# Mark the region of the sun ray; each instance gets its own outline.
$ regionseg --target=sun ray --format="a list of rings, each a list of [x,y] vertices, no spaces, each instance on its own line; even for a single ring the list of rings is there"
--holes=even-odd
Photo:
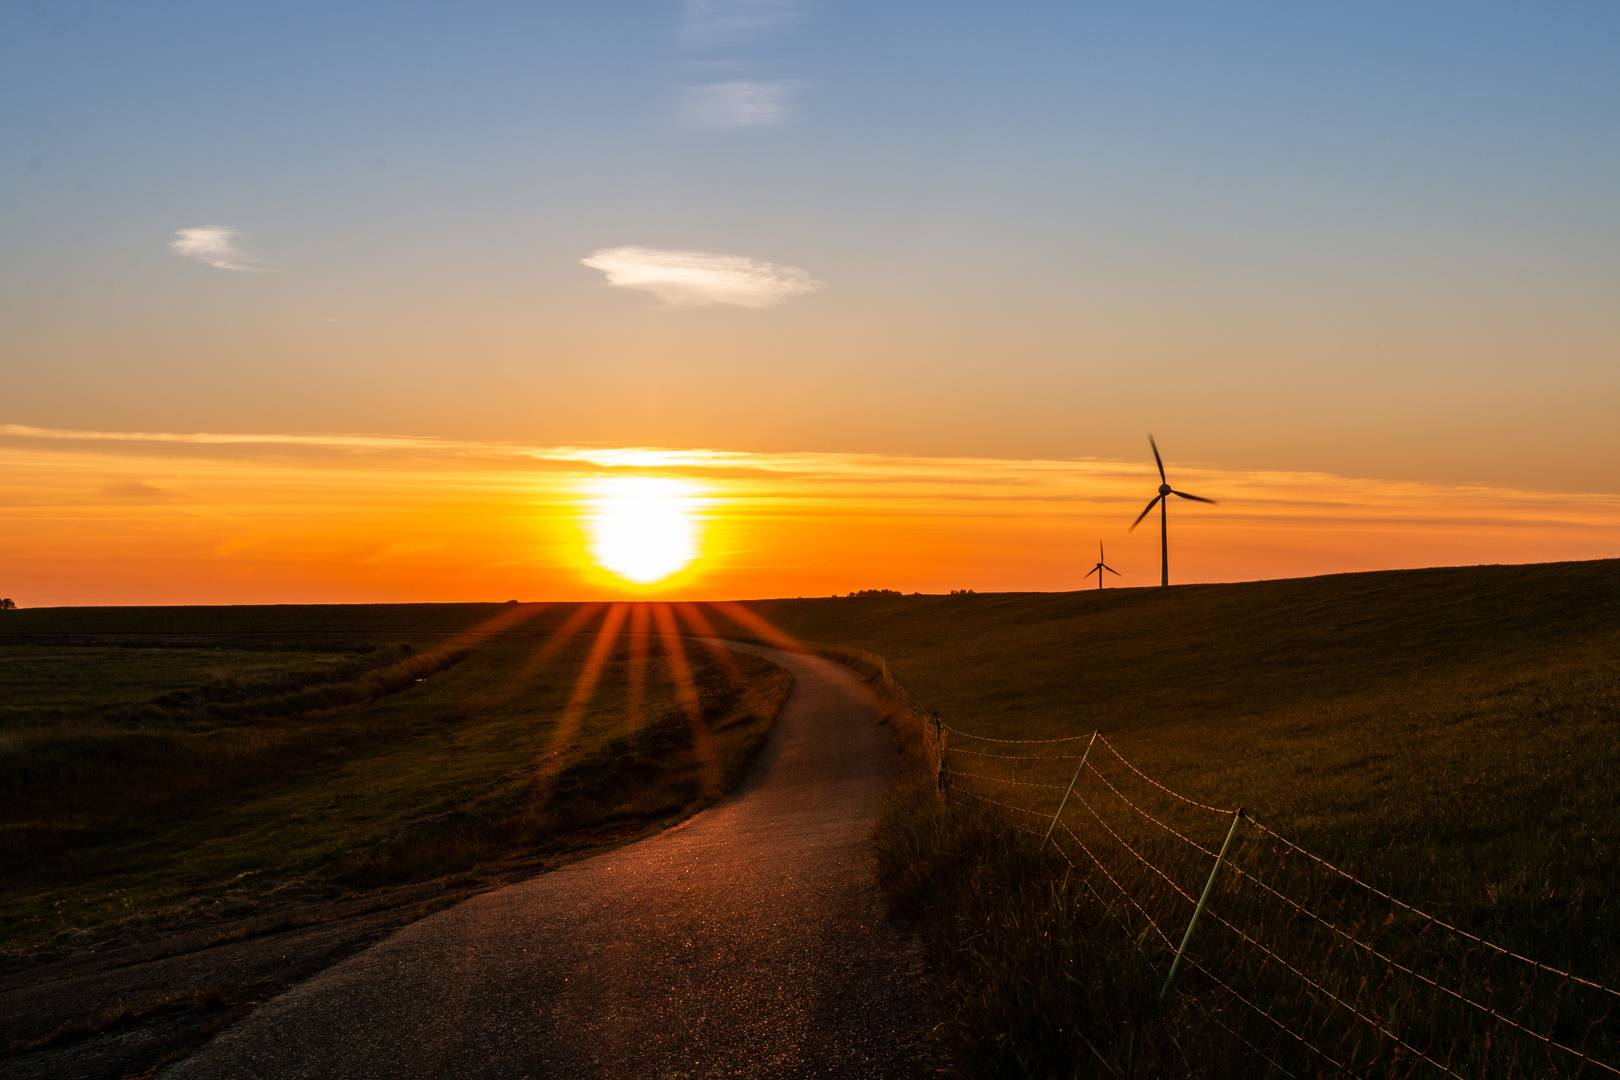
[[[693,680],[673,613],[667,604],[659,603],[653,607],[653,612],[679,700],[686,716],[694,751],[702,766],[705,791],[711,795],[718,794],[721,786],[719,765],[710,733],[703,717],[700,699]]]
[[[734,601],[710,602],[709,606],[722,613],[738,625],[757,634],[775,647],[794,652],[810,652],[807,646],[746,607]]]
[[[628,633],[626,729],[630,732],[640,730],[643,719],[645,684],[651,612],[646,603],[638,603],[631,606]]]
[[[608,610],[598,630],[596,638],[576,680],[575,685],[541,760],[540,771],[542,789],[551,781],[566,762],[572,742],[592,698],[601,673],[628,613],[628,604],[615,602]]]
[[[425,656],[443,658],[462,650],[474,648],[496,635],[512,629],[537,615],[550,605],[543,603],[530,603],[518,605],[504,605],[502,610],[487,620],[461,632],[431,648]],[[472,701],[471,706],[476,709],[480,703]]]
[[[518,693],[572,638],[595,615],[608,605],[602,602],[581,603],[569,618],[548,637],[513,676],[505,694],[508,698]]]
[[[527,604],[504,605],[504,609],[489,619],[456,635],[438,646],[436,651],[446,653],[480,644],[496,634],[503,632],[537,615],[549,605],[541,602]]]
[[[680,619],[692,630],[698,641],[712,656],[735,686],[746,689],[751,684],[738,665],[734,656],[720,641],[712,625],[695,605],[689,602],[676,602],[673,606]]]

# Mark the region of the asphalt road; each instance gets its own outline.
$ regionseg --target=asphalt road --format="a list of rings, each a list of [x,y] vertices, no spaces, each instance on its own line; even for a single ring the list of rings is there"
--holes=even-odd
[[[162,1074],[165,1080],[185,1078],[516,1077],[915,1077],[928,1072],[919,1038],[923,1018],[917,953],[904,928],[883,920],[867,838],[897,755],[866,688],[845,669],[826,660],[748,646],[794,673],[797,681],[758,764],[737,792],[687,822],[650,839],[476,898],[414,924],[274,999]]]

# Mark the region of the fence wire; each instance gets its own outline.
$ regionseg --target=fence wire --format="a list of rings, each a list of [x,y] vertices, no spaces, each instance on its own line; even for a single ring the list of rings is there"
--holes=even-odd
[[[1104,903],[1168,973],[1184,936],[1188,940],[1171,990],[1212,1016],[1253,1054],[1256,1075],[1497,1078],[1527,1077],[1620,1077],[1620,993],[1502,948],[1408,905],[1281,837],[1242,811],[1218,808],[1183,796],[1138,770],[1099,734],[1052,740],[1000,740],[963,733],[916,709],[925,730],[924,744],[943,798],[1005,811],[1014,825],[1053,846],[1090,894]],[[1192,933],[1186,933],[1208,884],[1209,893]]]

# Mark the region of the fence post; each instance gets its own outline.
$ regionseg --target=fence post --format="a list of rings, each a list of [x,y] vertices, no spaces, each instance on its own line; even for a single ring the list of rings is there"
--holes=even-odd
[[[1053,818],[1037,852],[1043,851],[1050,838],[1083,769],[1089,756],[1089,752],[1096,740],[1099,731],[1094,729],[1092,738],[1088,743],[1087,747]]]
[[[1243,814],[1241,806],[1235,813],[1231,827],[1213,866],[1205,887],[1187,928],[1159,997],[1160,1003],[1164,1000],[1170,984],[1178,969],[1184,953],[1192,937],[1200,915],[1204,910],[1212,891],[1219,870],[1223,862]]]
[[[932,714],[932,721],[934,725],[936,765],[937,770],[936,775],[937,793],[943,801],[946,795],[947,779],[944,755],[945,749],[945,733],[939,713],[936,709]]]

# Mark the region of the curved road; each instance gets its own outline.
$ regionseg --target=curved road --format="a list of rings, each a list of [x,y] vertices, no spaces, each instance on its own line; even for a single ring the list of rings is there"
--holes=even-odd
[[[820,658],[728,643],[791,669],[797,681],[759,761],[739,790],[683,824],[638,843],[473,899],[419,922],[281,995],[162,1074],[168,1080],[184,1078],[517,1077],[913,1077],[928,1072],[919,1039],[923,1017],[916,952],[905,931],[883,920],[866,841],[896,756],[869,693],[848,670]]]

